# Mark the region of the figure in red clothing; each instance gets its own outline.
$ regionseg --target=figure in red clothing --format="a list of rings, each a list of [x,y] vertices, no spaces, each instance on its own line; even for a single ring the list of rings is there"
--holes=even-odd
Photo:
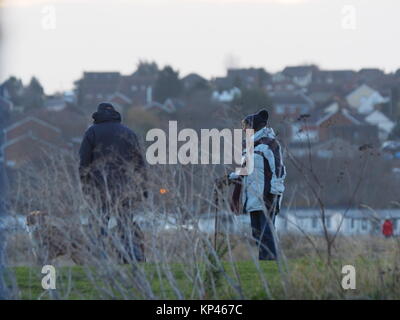
[[[393,223],[390,219],[386,219],[384,223],[383,222],[382,231],[383,235],[387,238],[389,238],[393,236]]]

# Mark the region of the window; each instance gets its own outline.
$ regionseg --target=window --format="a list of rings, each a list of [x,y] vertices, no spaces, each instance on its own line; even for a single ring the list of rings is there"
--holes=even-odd
[[[361,224],[362,231],[363,230],[367,230],[368,225],[368,221],[366,219],[362,219]]]
[[[325,217],[325,222],[326,226],[328,229],[331,228],[331,217]]]
[[[355,227],[355,219],[352,218],[351,221],[351,229],[354,229]]]
[[[9,160],[6,162],[7,166],[12,167],[14,167],[16,164],[16,162],[12,160]]]
[[[302,106],[301,109],[301,113],[305,114],[309,112],[309,110],[308,106]]]
[[[317,153],[318,157],[328,159],[333,157],[333,151],[329,150],[318,150]]]
[[[318,227],[318,218],[312,218],[312,228],[315,229]]]
[[[275,110],[276,114],[284,114],[285,110],[284,106],[280,105],[276,105],[276,106]]]

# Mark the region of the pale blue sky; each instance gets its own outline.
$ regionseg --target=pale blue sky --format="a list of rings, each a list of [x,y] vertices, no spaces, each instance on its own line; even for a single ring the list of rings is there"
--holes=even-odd
[[[207,77],[224,75],[227,64],[243,67],[259,66],[273,72],[286,66],[304,63],[315,63],[325,69],[373,67],[380,67],[389,72],[400,68],[400,21],[399,16],[400,4],[398,0],[177,0],[52,0],[3,0],[2,19],[4,39],[1,50],[2,71],[0,81],[12,74],[27,80],[34,74],[39,78],[48,93],[61,89],[72,89],[72,82],[80,77],[83,71],[120,71],[126,74],[131,73],[139,59],[155,60],[161,65],[170,64],[179,69],[183,75],[195,71]],[[356,9],[356,24],[354,30],[343,28],[344,14],[343,7],[350,5]],[[46,30],[43,25],[49,15],[53,7],[56,14],[55,29]]]

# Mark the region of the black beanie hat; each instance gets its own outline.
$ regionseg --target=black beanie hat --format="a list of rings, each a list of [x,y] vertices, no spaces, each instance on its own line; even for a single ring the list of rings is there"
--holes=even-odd
[[[108,110],[111,111],[115,111],[115,109],[111,103],[109,103],[103,102],[98,105],[97,111],[100,112]]]
[[[265,109],[263,109],[258,112],[259,113],[248,115],[249,116],[245,117],[244,122],[245,122],[250,125],[250,127],[256,131],[257,131],[266,126],[268,121],[269,115],[268,111]]]

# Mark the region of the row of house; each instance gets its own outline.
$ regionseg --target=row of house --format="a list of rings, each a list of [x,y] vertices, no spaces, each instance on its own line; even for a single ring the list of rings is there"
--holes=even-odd
[[[32,162],[39,161],[44,155],[53,154],[57,154],[64,151],[69,152],[79,146],[82,133],[85,131],[89,123],[87,117],[78,109],[69,104],[73,98],[71,95],[61,96],[51,96],[46,99],[43,108],[30,110],[24,113],[17,112],[13,112],[13,105],[5,88],[0,85],[0,118],[3,122],[1,131],[2,137],[1,149],[2,159],[7,168],[18,168]]]
[[[219,102],[225,111],[235,98],[241,95],[242,90],[255,88],[266,91],[271,100],[270,113],[281,139],[290,147],[293,153],[299,156],[307,154],[310,147],[317,156],[324,158],[332,157],[336,154],[352,157],[361,145],[383,146],[396,125],[396,118],[392,116],[395,103],[391,94],[391,88],[400,88],[400,72],[389,74],[377,69],[363,69],[357,72],[352,70],[340,70],[326,71],[312,65],[288,67],[279,72],[269,73],[262,68],[228,69],[226,76],[208,80],[195,73],[189,74],[181,79],[184,88],[188,91],[207,82],[212,90],[210,99]],[[157,72],[136,72],[130,75],[123,75],[118,72],[84,72],[83,77],[76,82],[76,92],[46,97],[43,110],[38,110],[26,113],[13,113],[5,132],[7,142],[2,147],[8,150],[7,154],[17,154],[17,148],[28,150],[28,146],[33,140],[44,145],[57,145],[63,148],[74,144],[88,123],[87,110],[92,110],[100,101],[111,101],[120,112],[137,106],[150,110],[154,108],[170,114],[184,109],[185,105],[180,99],[173,98],[162,101],[154,101],[154,89],[157,79]],[[0,108],[11,110],[12,104],[5,88],[0,85]],[[15,160],[9,159],[8,164],[14,165]],[[74,126],[79,126],[79,130],[75,130]]]
[[[282,211],[276,218],[275,224],[277,232],[281,234],[292,233],[315,235],[323,235],[325,230],[330,234],[337,234],[346,236],[361,235],[382,235],[382,226],[385,220],[390,219],[393,224],[393,233],[396,237],[400,235],[400,210],[388,209],[373,211],[361,209],[338,210],[330,209],[325,210],[325,221],[324,225],[320,210],[310,209],[288,209]],[[220,231],[237,232],[242,232],[243,228],[248,229],[250,225],[250,219],[248,215],[237,216],[228,213],[220,215],[218,222],[218,227]],[[213,233],[215,228],[215,214],[206,214],[197,222],[201,231]]]
[[[171,114],[182,106],[182,102],[178,99],[168,98],[164,101],[156,101],[154,98],[154,89],[157,78],[157,74],[143,74],[136,72],[130,75],[123,75],[118,72],[84,72],[83,77],[79,80],[75,82],[76,88],[76,93],[79,106],[84,109],[93,109],[93,107],[104,101],[109,101],[121,112],[132,107],[143,107],[149,109],[155,108]],[[195,74],[191,74],[182,79],[185,88],[189,88],[199,82],[206,80]]]
[[[330,233],[336,233],[347,236],[356,235],[373,235],[382,234],[382,225],[386,219],[390,219],[393,223],[393,231],[395,235],[400,235],[400,211],[392,209],[379,210],[375,212],[367,210],[357,209],[341,210],[327,209],[325,212],[325,224],[326,230]],[[324,227],[321,213],[317,210],[289,210],[277,219],[278,231],[283,233],[288,232],[300,233],[304,232],[311,234],[320,235],[324,233]]]
[[[378,141],[385,141],[395,126],[395,118],[393,114],[393,103],[390,89],[394,87],[400,87],[400,75],[386,74],[378,69],[362,69],[358,72],[350,70],[344,70],[324,71],[313,65],[305,66],[286,67],[283,71],[271,75],[262,68],[229,69],[226,76],[213,79],[209,81],[214,91],[211,96],[213,100],[225,104],[230,103],[241,94],[241,89],[259,88],[266,91],[272,100],[272,113],[278,121],[294,123],[294,127],[288,133],[288,143],[297,143],[306,132],[305,128],[298,128],[296,121],[301,115],[310,115],[314,122],[312,127],[330,117],[339,118],[336,113],[345,113],[345,117],[341,117],[346,123],[351,116],[352,125],[355,124],[355,131],[367,131],[368,127],[376,127]],[[137,71],[130,75],[122,75],[118,72],[85,72],[80,80],[76,82],[77,88],[77,95],[80,107],[92,108],[100,102],[106,100],[112,102],[120,111],[132,107],[157,108],[169,113],[175,112],[185,104],[178,99],[168,99],[164,101],[155,101],[153,95],[154,88],[157,78],[157,74],[142,74]],[[197,74],[192,73],[181,79],[185,88],[189,89],[197,84],[207,82],[204,78]],[[326,142],[326,137],[317,136],[314,129],[309,129],[314,141]],[[355,140],[360,133],[354,132]],[[349,143],[359,143],[350,139]],[[300,129],[303,135],[297,134]],[[341,121],[336,121],[338,127]]]

